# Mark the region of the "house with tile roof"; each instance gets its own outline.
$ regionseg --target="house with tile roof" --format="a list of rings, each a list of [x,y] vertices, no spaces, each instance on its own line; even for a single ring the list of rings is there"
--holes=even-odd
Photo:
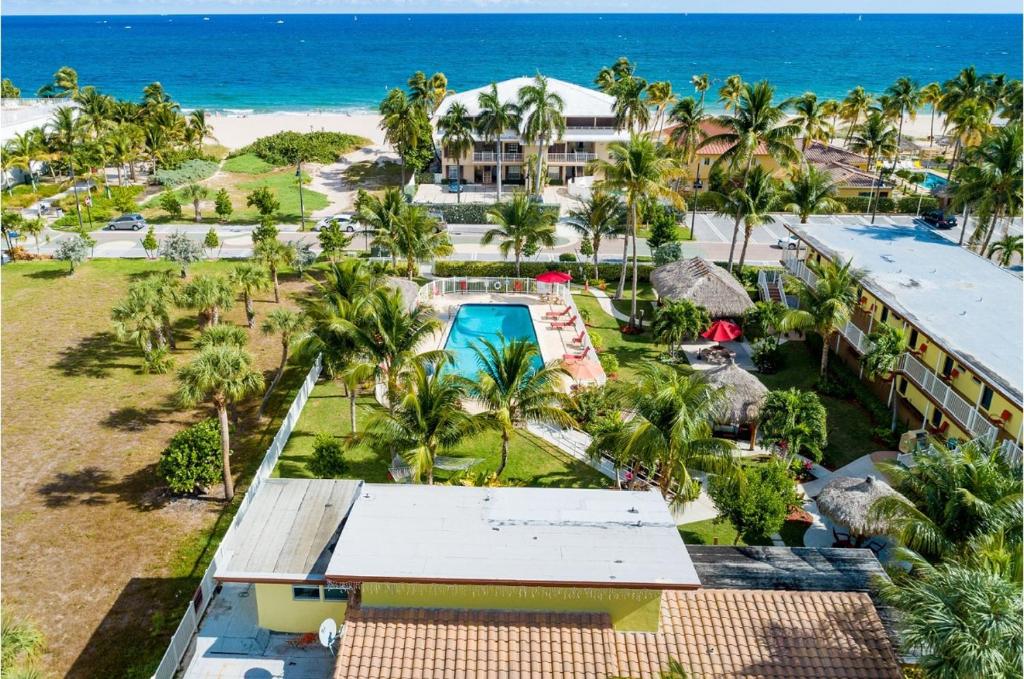
[[[218,565],[215,577],[236,601],[254,608],[262,641],[213,640],[203,658],[224,664],[211,649],[275,648],[265,634],[287,632],[308,640],[326,617],[340,623],[332,669],[336,679],[390,677],[657,677],[674,658],[696,676],[900,677],[899,665],[885,624],[865,582],[881,570],[870,551],[845,560],[844,555],[733,553],[722,573],[704,551],[695,563],[679,534],[667,506],[657,492],[576,489],[490,488],[367,483],[341,480],[270,479],[259,492],[232,535],[228,560]],[[817,587],[800,588],[801,577],[784,578],[784,571],[799,572],[801,562],[805,573],[846,572],[848,576],[805,578]],[[189,669],[184,677],[209,676]]]
[[[809,164],[829,174],[836,186],[836,195],[840,197],[868,197],[873,190],[875,196],[885,198],[892,194],[894,187],[892,182],[880,180],[876,172],[869,171],[866,157],[839,147],[817,141],[811,141],[804,152],[806,160]]]

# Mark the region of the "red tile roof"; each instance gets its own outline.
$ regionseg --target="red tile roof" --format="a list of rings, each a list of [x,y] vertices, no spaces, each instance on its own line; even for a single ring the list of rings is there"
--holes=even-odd
[[[502,677],[582,679],[611,677],[656,678],[674,657],[694,676],[705,678],[750,677],[865,679],[898,679],[902,674],[870,597],[863,593],[706,589],[663,592],[660,630],[656,633],[615,632],[606,614],[586,614],[410,609],[371,609],[349,610],[335,670],[335,679],[379,679],[403,677]]]
[[[716,141],[699,148],[696,154],[704,156],[715,156],[720,155],[735,145],[725,141]],[[726,128],[717,124],[713,121],[705,121],[701,123],[701,128],[705,139],[711,137],[727,132]],[[763,142],[759,142],[755,155],[767,155],[768,151],[767,147]]]

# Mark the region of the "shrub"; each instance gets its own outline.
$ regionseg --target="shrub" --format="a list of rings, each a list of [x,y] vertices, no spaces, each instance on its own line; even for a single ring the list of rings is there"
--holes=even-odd
[[[254,207],[261,216],[266,217],[272,215],[280,209],[280,202],[268,186],[260,186],[247,195],[246,204],[250,207]]]
[[[180,218],[182,215],[182,205],[176,194],[172,191],[166,191],[159,197],[159,207],[163,210],[172,218]]]
[[[435,173],[427,171],[418,171],[415,175],[415,180],[417,184],[435,184]]]
[[[682,244],[677,241],[665,243],[655,248],[653,255],[655,266],[660,266],[677,261],[683,257],[683,251]]]
[[[614,391],[600,386],[591,386],[577,389],[572,396],[567,411],[585,431],[589,431],[588,427],[601,418],[611,415],[617,411],[618,405]]]
[[[136,192],[131,190],[131,187],[111,187],[111,203],[116,210],[122,213],[129,213],[134,211],[137,206],[135,199]]]
[[[260,174],[268,172],[274,169],[274,166],[255,155],[250,153],[246,153],[230,157],[222,164],[222,169],[227,172],[246,174]]]
[[[869,207],[869,197],[865,196],[857,196],[853,197],[839,197],[835,199],[845,206],[847,212],[856,213],[867,213],[871,212],[871,207]],[[896,203],[892,198],[884,197],[877,200],[877,206],[876,211],[880,213],[891,213],[896,211]],[[870,198],[873,206],[876,200]]]
[[[53,256],[56,260],[69,262],[70,270],[73,274],[76,265],[85,261],[89,254],[91,247],[88,241],[80,234],[73,237],[60,241]]]
[[[919,209],[921,213],[931,210],[939,209],[939,202],[937,198],[930,196],[918,197],[920,196],[903,196],[896,201],[896,212],[908,214],[916,214]]]
[[[578,262],[576,255],[573,253],[568,252],[564,252],[559,254],[558,260],[561,262]]]
[[[166,347],[156,347],[145,354],[143,361],[142,370],[143,374],[166,374],[174,367],[174,360],[169,351]]]
[[[676,492],[678,497],[678,502],[687,503],[695,501],[699,497],[701,490],[701,484],[697,479],[691,478],[685,483],[681,484],[677,484]]]
[[[607,376],[613,376],[617,374],[620,366],[617,357],[613,354],[605,352],[599,355],[599,361],[603,369]]]
[[[222,467],[220,444],[220,428],[216,419],[210,418],[191,426],[175,435],[161,455],[157,468],[158,475],[163,478],[173,492],[189,494],[202,491],[221,477]]]
[[[332,435],[324,433],[320,433],[315,436],[312,455],[308,465],[309,470],[318,478],[340,478],[347,472],[348,465],[343,455],[343,449],[340,442]]]
[[[492,206],[488,204],[470,203],[454,203],[450,204],[444,203],[440,204],[432,203],[416,203],[420,206],[431,211],[436,211],[442,214],[446,222],[454,224],[488,224],[486,213]],[[542,211],[551,211],[558,217],[560,206],[552,204],[541,204]]]
[[[473,261],[447,261],[435,261],[433,266],[434,274],[439,277],[515,277],[515,267],[513,262]],[[555,270],[573,274],[578,274],[578,266],[566,263],[521,262],[522,277],[533,277],[550,270]],[[618,280],[622,265],[618,264],[600,264],[598,268],[599,278],[606,280]],[[640,263],[638,267],[638,279],[642,282],[648,282],[653,265]],[[628,263],[626,267],[628,277],[633,268]]]
[[[341,156],[369,143],[367,139],[358,136],[336,132],[323,131],[304,133],[284,131],[266,137],[262,137],[231,155],[235,157],[250,153],[275,166],[292,164],[300,160],[311,162],[328,163],[334,162]]]
[[[222,221],[226,221],[231,215],[233,211],[233,206],[231,202],[229,194],[225,188],[221,188],[217,193],[215,197],[215,212]]]
[[[160,163],[158,170],[176,170],[186,163],[193,160],[198,160],[216,163],[217,159],[205,153],[201,150],[190,146],[182,146],[184,147],[168,151],[164,155]]]
[[[776,372],[781,368],[783,361],[783,357],[777,340],[773,337],[763,337],[753,342],[752,347],[751,359],[757,368],[759,372],[766,374],[772,374]]]
[[[204,258],[204,249],[202,244],[190,239],[183,233],[176,232],[167,236],[161,244],[159,252],[160,256],[178,265],[184,278],[187,273],[187,269],[190,264],[200,261]]]
[[[174,169],[159,169],[155,174],[156,180],[165,187],[175,187],[196,182],[207,179],[215,174],[218,168],[218,163],[213,161],[200,159],[192,159],[184,162]]]
[[[820,462],[827,440],[827,413],[817,394],[813,392],[793,388],[786,390],[778,390],[769,392],[764,401],[759,418],[762,437],[766,445],[777,445],[783,447],[791,454],[801,454]]]
[[[741,478],[732,478],[721,475],[711,475],[708,485],[708,492],[721,517],[730,521],[737,530],[737,542],[741,535],[747,538],[764,539],[779,531],[783,526],[790,506],[799,504],[795,486],[795,480],[787,466],[778,461],[771,462],[747,467],[741,472]]]

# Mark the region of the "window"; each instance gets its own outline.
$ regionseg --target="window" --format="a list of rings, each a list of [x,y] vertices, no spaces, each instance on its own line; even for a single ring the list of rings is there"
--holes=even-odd
[[[954,361],[951,357],[947,356],[944,361],[942,371],[942,376],[949,378],[954,366]]]
[[[980,404],[982,408],[986,410],[990,409],[992,405],[993,395],[993,390],[987,386],[983,386]]]
[[[911,350],[917,350],[918,346],[919,332],[915,329],[910,332],[908,345]]]
[[[521,170],[520,166],[511,166],[507,168],[507,177],[510,179],[521,179]]]
[[[460,169],[458,165],[449,165],[448,168],[448,178],[453,181],[458,181],[460,174]]]
[[[711,160],[708,158],[704,158],[703,160],[703,164],[704,166],[708,166],[711,164]]]
[[[889,311],[888,307],[883,307],[881,313],[880,318],[880,322],[885,323],[888,319],[889,315]]]
[[[303,586],[293,585],[293,600],[314,601],[320,601],[320,588],[317,586]]]
[[[324,600],[329,601],[347,601],[349,597],[349,590],[336,587],[324,587]]]
[[[933,413],[931,419],[931,423],[933,427],[937,427],[941,424],[942,418],[942,412],[937,409]]]
[[[898,390],[900,394],[905,396],[906,394],[908,383],[905,378],[900,378],[899,387],[898,385]]]

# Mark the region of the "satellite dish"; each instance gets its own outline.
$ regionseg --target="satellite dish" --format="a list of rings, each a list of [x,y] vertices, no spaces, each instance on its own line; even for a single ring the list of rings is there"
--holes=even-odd
[[[319,628],[319,640],[320,644],[328,648],[332,648],[334,642],[337,636],[337,623],[331,618],[326,618],[321,624]]]

